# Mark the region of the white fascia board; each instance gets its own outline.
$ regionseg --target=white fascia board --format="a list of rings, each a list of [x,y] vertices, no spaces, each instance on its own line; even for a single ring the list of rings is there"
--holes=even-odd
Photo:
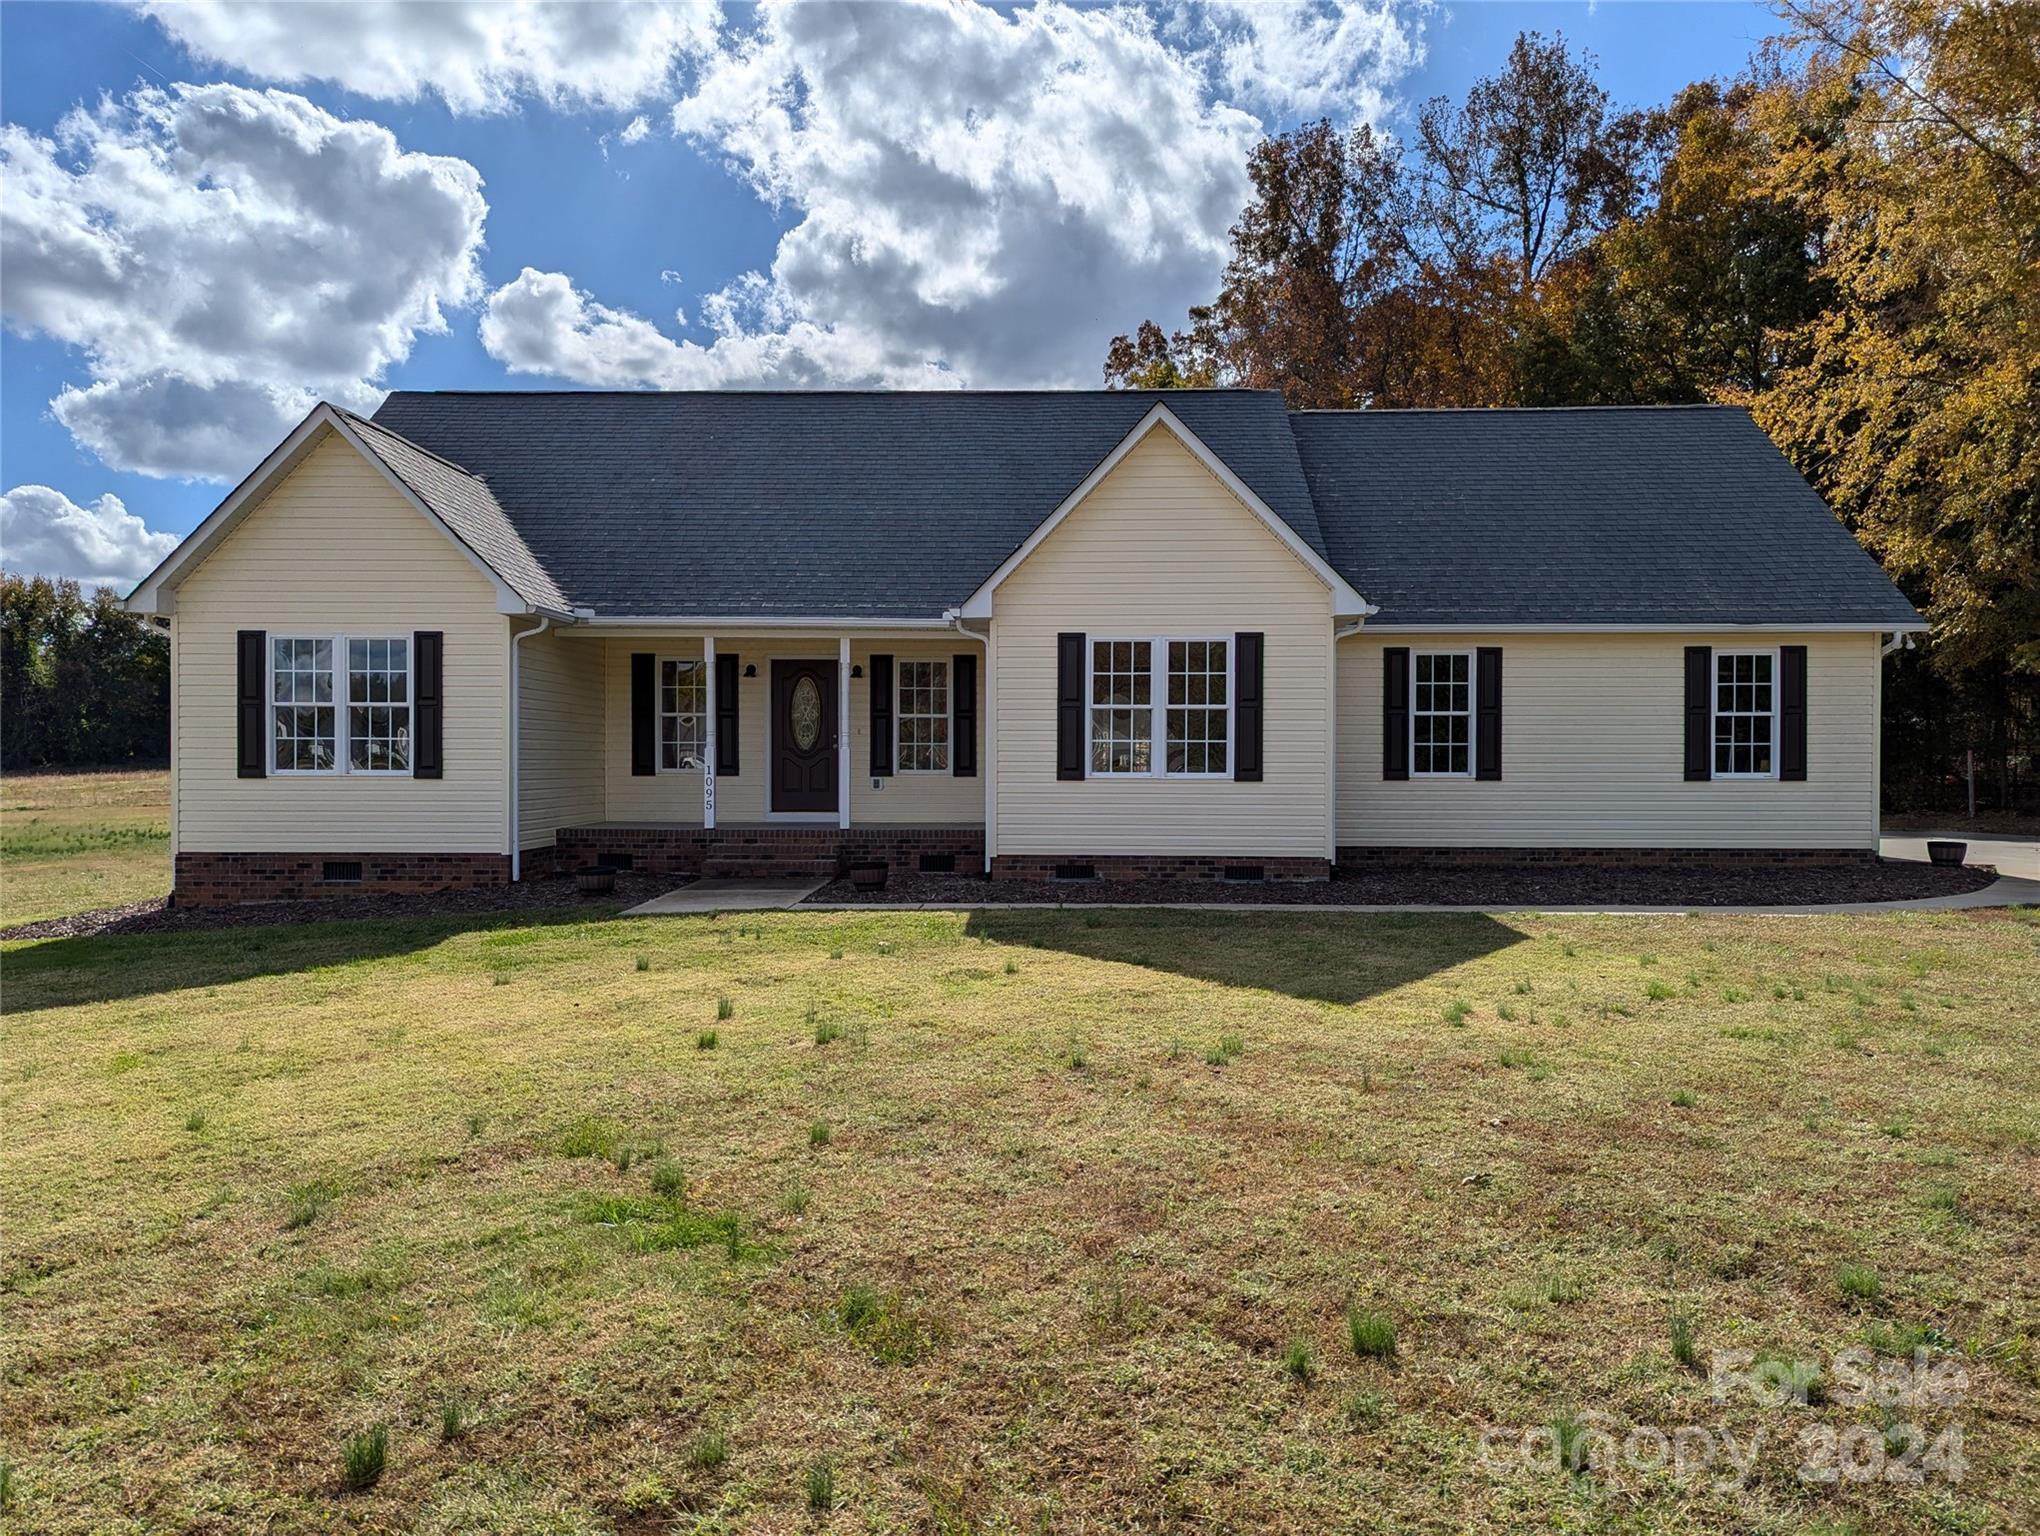
[[[831,634],[843,630],[876,631],[948,631],[953,627],[947,618],[802,617],[683,615],[596,615],[583,621],[590,629],[614,629],[629,628],[682,631],[740,631],[779,630],[810,634]]]
[[[956,610],[963,619],[991,619],[993,591],[1039,547],[1148,434],[1163,426],[1331,591],[1335,618],[1364,617],[1378,611],[1359,594],[1165,405],[1159,402]]]
[[[498,573],[373,452],[350,427],[341,411],[322,401],[125,599],[123,606],[133,613],[168,615],[175,612],[175,587],[330,431],[345,440],[398,494],[458,549],[490,584],[495,594],[497,611],[508,614],[527,614],[545,611],[516,594]],[[554,613],[555,618],[572,621],[572,614]]]
[[[1931,627],[1925,620],[1902,622],[1794,623],[1784,622],[1740,623],[1729,621],[1686,623],[1370,623],[1364,627],[1367,634],[1511,634],[1680,633],[1703,634],[1882,633],[1926,633]]]

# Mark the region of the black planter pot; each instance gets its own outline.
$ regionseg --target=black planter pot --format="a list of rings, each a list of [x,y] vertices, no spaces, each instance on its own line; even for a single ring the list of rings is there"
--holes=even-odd
[[[1936,865],[1949,866],[1960,866],[1965,862],[1967,842],[1951,840],[1930,840],[1927,845],[1931,862]]]
[[[614,889],[616,872],[613,868],[605,866],[584,866],[576,870],[574,876],[578,893],[585,895],[598,895],[611,893]]]
[[[854,888],[863,891],[875,891],[884,889],[888,874],[888,866],[880,861],[852,864],[849,870],[850,879]]]

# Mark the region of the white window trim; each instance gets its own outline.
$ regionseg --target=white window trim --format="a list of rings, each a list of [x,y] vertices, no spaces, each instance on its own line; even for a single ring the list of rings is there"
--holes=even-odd
[[[1085,778],[1128,780],[1159,778],[1178,780],[1232,780],[1236,750],[1234,654],[1235,637],[1231,634],[1179,633],[1159,635],[1087,635],[1085,682]],[[1226,646],[1226,769],[1215,772],[1171,772],[1166,769],[1167,748],[1166,727],[1168,662],[1167,646],[1173,642],[1221,643]],[[1093,715],[1097,709],[1145,709],[1150,715],[1150,770],[1124,772],[1093,769]],[[1095,646],[1120,643],[1150,643],[1150,704],[1145,706],[1098,705],[1095,700]],[[1198,709],[1209,706],[1178,706]]]
[[[955,738],[953,666],[949,657],[895,656],[893,672],[893,772],[902,776],[944,776],[952,773]],[[908,663],[940,665],[944,673],[945,718],[947,726],[943,748],[944,763],[938,768],[908,768],[903,765],[901,727],[907,715],[903,703],[905,691],[904,670]],[[938,716],[917,714],[915,719],[934,719]]]
[[[1477,656],[1473,650],[1413,648],[1410,653],[1408,729],[1408,759],[1410,780],[1431,779],[1453,780],[1474,778],[1476,769],[1478,701]],[[1417,661],[1423,656],[1463,658],[1466,662],[1468,686],[1467,727],[1467,769],[1463,771],[1418,770],[1417,733]],[[1447,711],[1446,715],[1456,715],[1458,711]],[[1434,717],[1439,711],[1426,711]]]
[[[1781,656],[1779,648],[1734,648],[1713,651],[1709,682],[1709,727],[1707,747],[1710,778],[1716,780],[1764,782],[1778,779],[1779,766],[1780,692],[1782,683]],[[1769,712],[1769,770],[1765,772],[1724,772],[1716,769],[1717,720],[1719,716],[1720,671],[1722,660],[1743,657],[1769,657],[1771,664],[1771,708]]]
[[[709,664],[705,656],[690,656],[658,654],[655,661],[655,774],[703,775],[705,771],[710,743],[709,713],[713,706],[709,696]],[[701,761],[690,767],[683,764],[671,768],[665,765],[663,722],[665,718],[663,687],[664,669],[668,662],[681,665],[694,664],[701,673],[703,706],[702,713],[702,730],[699,756]]]
[[[344,776],[380,778],[413,778],[416,753],[416,665],[414,633],[373,632],[330,634],[267,632],[265,667],[265,723],[267,770],[270,775],[311,778]],[[352,767],[348,727],[347,646],[352,640],[402,640],[406,647],[406,712],[410,723],[413,766],[380,769]],[[276,643],[328,641],[335,714],[335,767],[309,769],[279,766],[276,757],[275,711],[279,706],[274,696]]]

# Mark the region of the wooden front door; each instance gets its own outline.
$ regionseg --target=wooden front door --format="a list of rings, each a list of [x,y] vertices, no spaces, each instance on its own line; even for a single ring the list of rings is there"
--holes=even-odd
[[[838,807],[838,734],[837,663],[832,661],[774,660],[772,664],[771,810],[783,812],[834,812]]]

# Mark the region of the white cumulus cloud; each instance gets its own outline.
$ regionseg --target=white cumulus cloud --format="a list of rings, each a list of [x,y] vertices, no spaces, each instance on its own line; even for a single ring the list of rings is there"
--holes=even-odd
[[[0,564],[17,573],[74,579],[85,585],[100,585],[126,589],[151,571],[178,543],[177,535],[150,531],[139,517],[127,511],[122,499],[109,493],[82,507],[54,488],[29,483],[0,494]]]
[[[471,302],[482,290],[477,261],[486,210],[480,175],[463,160],[405,151],[384,126],[337,117],[293,94],[220,84],[149,89],[67,114],[52,137],[0,126],[0,263],[7,275],[0,302],[10,329],[51,337],[81,352],[90,381],[63,389],[50,408],[78,442],[110,466],[161,476],[235,478],[250,468],[319,397],[373,409],[384,370],[407,356],[417,334],[445,329],[445,309]]]
[[[434,93],[457,113],[509,111],[527,96],[557,107],[621,109],[652,99],[668,88],[677,67],[713,46],[721,19],[715,0],[350,0],[142,0],[141,8],[195,57],[277,82],[329,81],[368,98],[409,101]]]
[[[978,385],[1094,385],[1108,339],[1146,315],[1173,315],[1209,297],[1247,188],[1246,155],[1279,114],[1305,107],[1372,115],[1417,56],[1416,36],[1390,2],[1199,7],[1158,16],[1138,9],[1080,10],[1045,2],[1006,13],[966,0],[903,0],[885,5],[768,4],[749,33],[726,37],[670,114],[673,132],[723,161],[767,202],[800,211],[766,271],[751,273],[699,305],[714,334],[706,343],[672,339],[646,318],[604,306],[562,274],[528,270],[490,296],[481,331],[488,350],[513,371],[550,374],[587,384],[671,387],[942,382]]]

